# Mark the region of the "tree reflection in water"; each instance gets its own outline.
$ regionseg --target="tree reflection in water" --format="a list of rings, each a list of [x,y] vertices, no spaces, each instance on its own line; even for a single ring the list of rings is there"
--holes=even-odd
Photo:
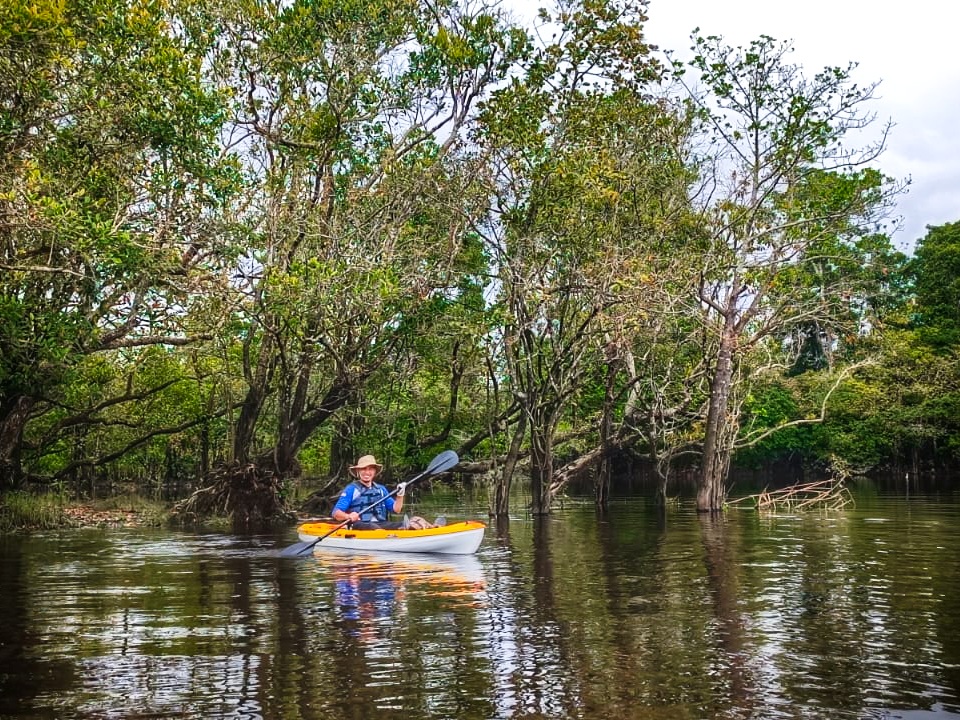
[[[140,530],[50,534],[0,543],[0,601],[5,621],[0,637],[0,718],[234,717],[291,720],[421,718],[691,720],[899,717],[960,717],[960,627],[959,502],[862,498],[854,511],[796,516],[732,512],[714,518],[674,509],[662,515],[637,502],[614,503],[604,516],[585,504],[544,519],[512,518],[487,537],[477,556],[462,558],[392,554],[362,556],[323,551],[292,561],[276,557],[290,539]]]

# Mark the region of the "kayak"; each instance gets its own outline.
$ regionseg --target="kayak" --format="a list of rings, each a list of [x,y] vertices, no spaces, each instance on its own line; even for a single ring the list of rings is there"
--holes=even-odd
[[[428,529],[386,529],[362,530],[343,527],[338,528],[339,523],[317,521],[304,523],[297,528],[300,541],[311,542],[323,537],[314,547],[321,550],[320,546],[368,552],[388,551],[393,552],[424,553],[469,554],[475,553],[481,543],[486,525],[480,521],[466,520]]]

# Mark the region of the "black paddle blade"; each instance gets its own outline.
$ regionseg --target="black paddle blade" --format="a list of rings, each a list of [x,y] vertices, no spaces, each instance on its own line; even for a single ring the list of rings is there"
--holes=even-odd
[[[280,553],[280,557],[296,557],[306,552],[316,545],[317,540],[298,542],[283,549]]]

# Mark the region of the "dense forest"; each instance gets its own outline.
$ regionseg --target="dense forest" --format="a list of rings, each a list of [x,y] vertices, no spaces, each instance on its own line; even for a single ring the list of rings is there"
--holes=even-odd
[[[562,0],[532,28],[519,25],[494,3],[417,0],[6,0],[0,8],[0,491],[60,488],[78,496],[106,487],[196,501],[196,508],[269,519],[288,505],[291,484],[336,485],[355,456],[374,451],[398,477],[447,447],[460,454],[460,477],[488,488],[491,514],[508,512],[512,482],[528,482],[532,513],[542,515],[571,483],[590,488],[603,506],[625,467],[645,467],[662,502],[680,474],[695,478],[697,509],[710,512],[724,507],[731,469],[789,462],[811,470],[948,470],[958,457],[960,317],[960,223],[930,228],[911,258],[894,249],[892,208],[905,183],[882,172],[885,129],[871,126],[873,87],[854,84],[850,66],[807,70],[791,62],[791,44],[762,36],[745,48],[695,35],[690,62],[666,62],[644,39],[646,1]]]

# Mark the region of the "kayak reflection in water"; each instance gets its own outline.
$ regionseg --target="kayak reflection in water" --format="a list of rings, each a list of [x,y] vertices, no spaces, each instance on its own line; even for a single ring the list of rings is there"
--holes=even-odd
[[[364,455],[348,470],[354,478],[342,491],[332,511],[332,517],[339,522],[349,522],[354,529],[393,529],[410,528],[421,529],[435,526],[422,518],[418,517],[396,521],[389,521],[390,513],[399,514],[403,508],[406,483],[400,483],[392,494],[388,489],[374,480],[382,468],[373,455]]]
[[[354,637],[374,640],[395,626],[394,620],[406,614],[408,597],[427,596],[434,602],[448,603],[452,606],[485,606],[487,602],[486,581],[482,565],[475,556],[440,556],[425,554],[372,553],[344,554],[334,550],[316,556],[332,577],[336,612],[341,619],[349,621],[347,632]]]

